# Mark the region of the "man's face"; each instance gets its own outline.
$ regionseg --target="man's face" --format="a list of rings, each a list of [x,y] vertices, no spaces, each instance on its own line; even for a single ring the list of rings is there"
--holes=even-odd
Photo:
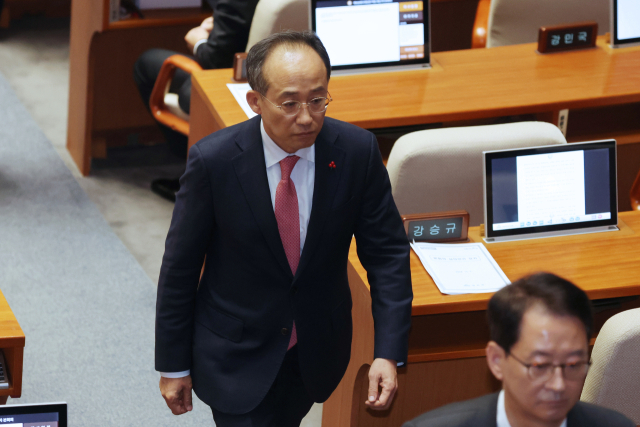
[[[519,363],[515,357],[528,364],[545,364],[550,363],[555,365],[588,361],[588,351],[585,328],[578,318],[569,316],[558,316],[550,313],[540,305],[535,305],[526,311],[522,320],[519,339],[507,355],[495,342],[490,342],[487,348],[488,363],[495,376],[502,381],[505,394],[505,406],[508,418],[512,426],[538,425],[559,426],[569,411],[579,399],[585,378],[578,380],[565,380],[561,368],[555,368],[551,377],[543,381],[530,378],[526,367]]]
[[[247,95],[247,100],[253,111],[261,115],[267,134],[286,152],[293,153],[300,149],[312,146],[323,125],[324,113],[309,113],[307,106],[302,106],[297,114],[293,116],[286,116],[275,106],[270,103],[280,105],[286,101],[295,101],[306,103],[315,98],[328,96],[328,87],[327,72],[324,64],[318,54],[307,46],[283,46],[276,47],[267,58],[263,66],[263,74],[269,86],[266,94],[262,94],[269,100],[266,100],[255,91],[250,91]]]

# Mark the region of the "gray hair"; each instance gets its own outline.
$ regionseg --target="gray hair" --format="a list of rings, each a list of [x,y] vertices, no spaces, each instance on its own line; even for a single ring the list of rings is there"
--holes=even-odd
[[[307,46],[314,50],[321,58],[326,68],[327,74],[327,80],[329,80],[331,71],[331,66],[329,57],[324,46],[316,34],[310,31],[298,32],[292,30],[273,34],[254,45],[250,50],[247,57],[246,62],[247,79],[252,89],[264,95],[265,95],[268,89],[269,85],[263,74],[263,66],[270,53],[277,47],[281,45],[296,46]]]

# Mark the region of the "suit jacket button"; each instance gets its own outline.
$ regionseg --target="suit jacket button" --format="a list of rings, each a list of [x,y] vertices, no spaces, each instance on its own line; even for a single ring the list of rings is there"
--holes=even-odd
[[[288,335],[289,331],[287,328],[282,328],[281,333],[283,335]]]
[[[292,291],[294,295],[298,293],[298,286],[294,286],[292,289]]]

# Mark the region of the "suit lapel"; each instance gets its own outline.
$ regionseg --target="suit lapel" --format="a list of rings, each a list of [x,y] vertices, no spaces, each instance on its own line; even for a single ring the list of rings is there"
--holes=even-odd
[[[325,222],[330,212],[337,186],[343,169],[345,152],[334,145],[337,136],[325,122],[322,130],[318,136],[315,145],[315,177],[312,207],[305,242],[295,278],[299,277],[311,258],[321,238]],[[330,168],[329,165],[332,161],[336,163],[337,168]]]
[[[240,133],[236,139],[236,144],[243,151],[232,159],[233,165],[245,197],[256,221],[276,259],[288,276],[293,277],[280,237],[271,198],[265,164],[265,160],[260,129],[260,117],[251,120],[247,131]]]

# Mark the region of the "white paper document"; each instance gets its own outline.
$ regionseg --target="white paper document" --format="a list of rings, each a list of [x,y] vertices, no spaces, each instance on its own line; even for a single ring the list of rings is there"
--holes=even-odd
[[[239,84],[227,84],[227,86],[238,103],[248,117],[248,118],[252,118],[257,115],[250,107],[246,100],[246,94],[251,88],[248,83],[241,83]]]
[[[411,246],[420,259],[423,265],[438,287],[441,293],[450,295],[461,294],[494,292],[509,284],[509,280],[482,243],[456,244],[444,244],[418,243],[412,242]]]

